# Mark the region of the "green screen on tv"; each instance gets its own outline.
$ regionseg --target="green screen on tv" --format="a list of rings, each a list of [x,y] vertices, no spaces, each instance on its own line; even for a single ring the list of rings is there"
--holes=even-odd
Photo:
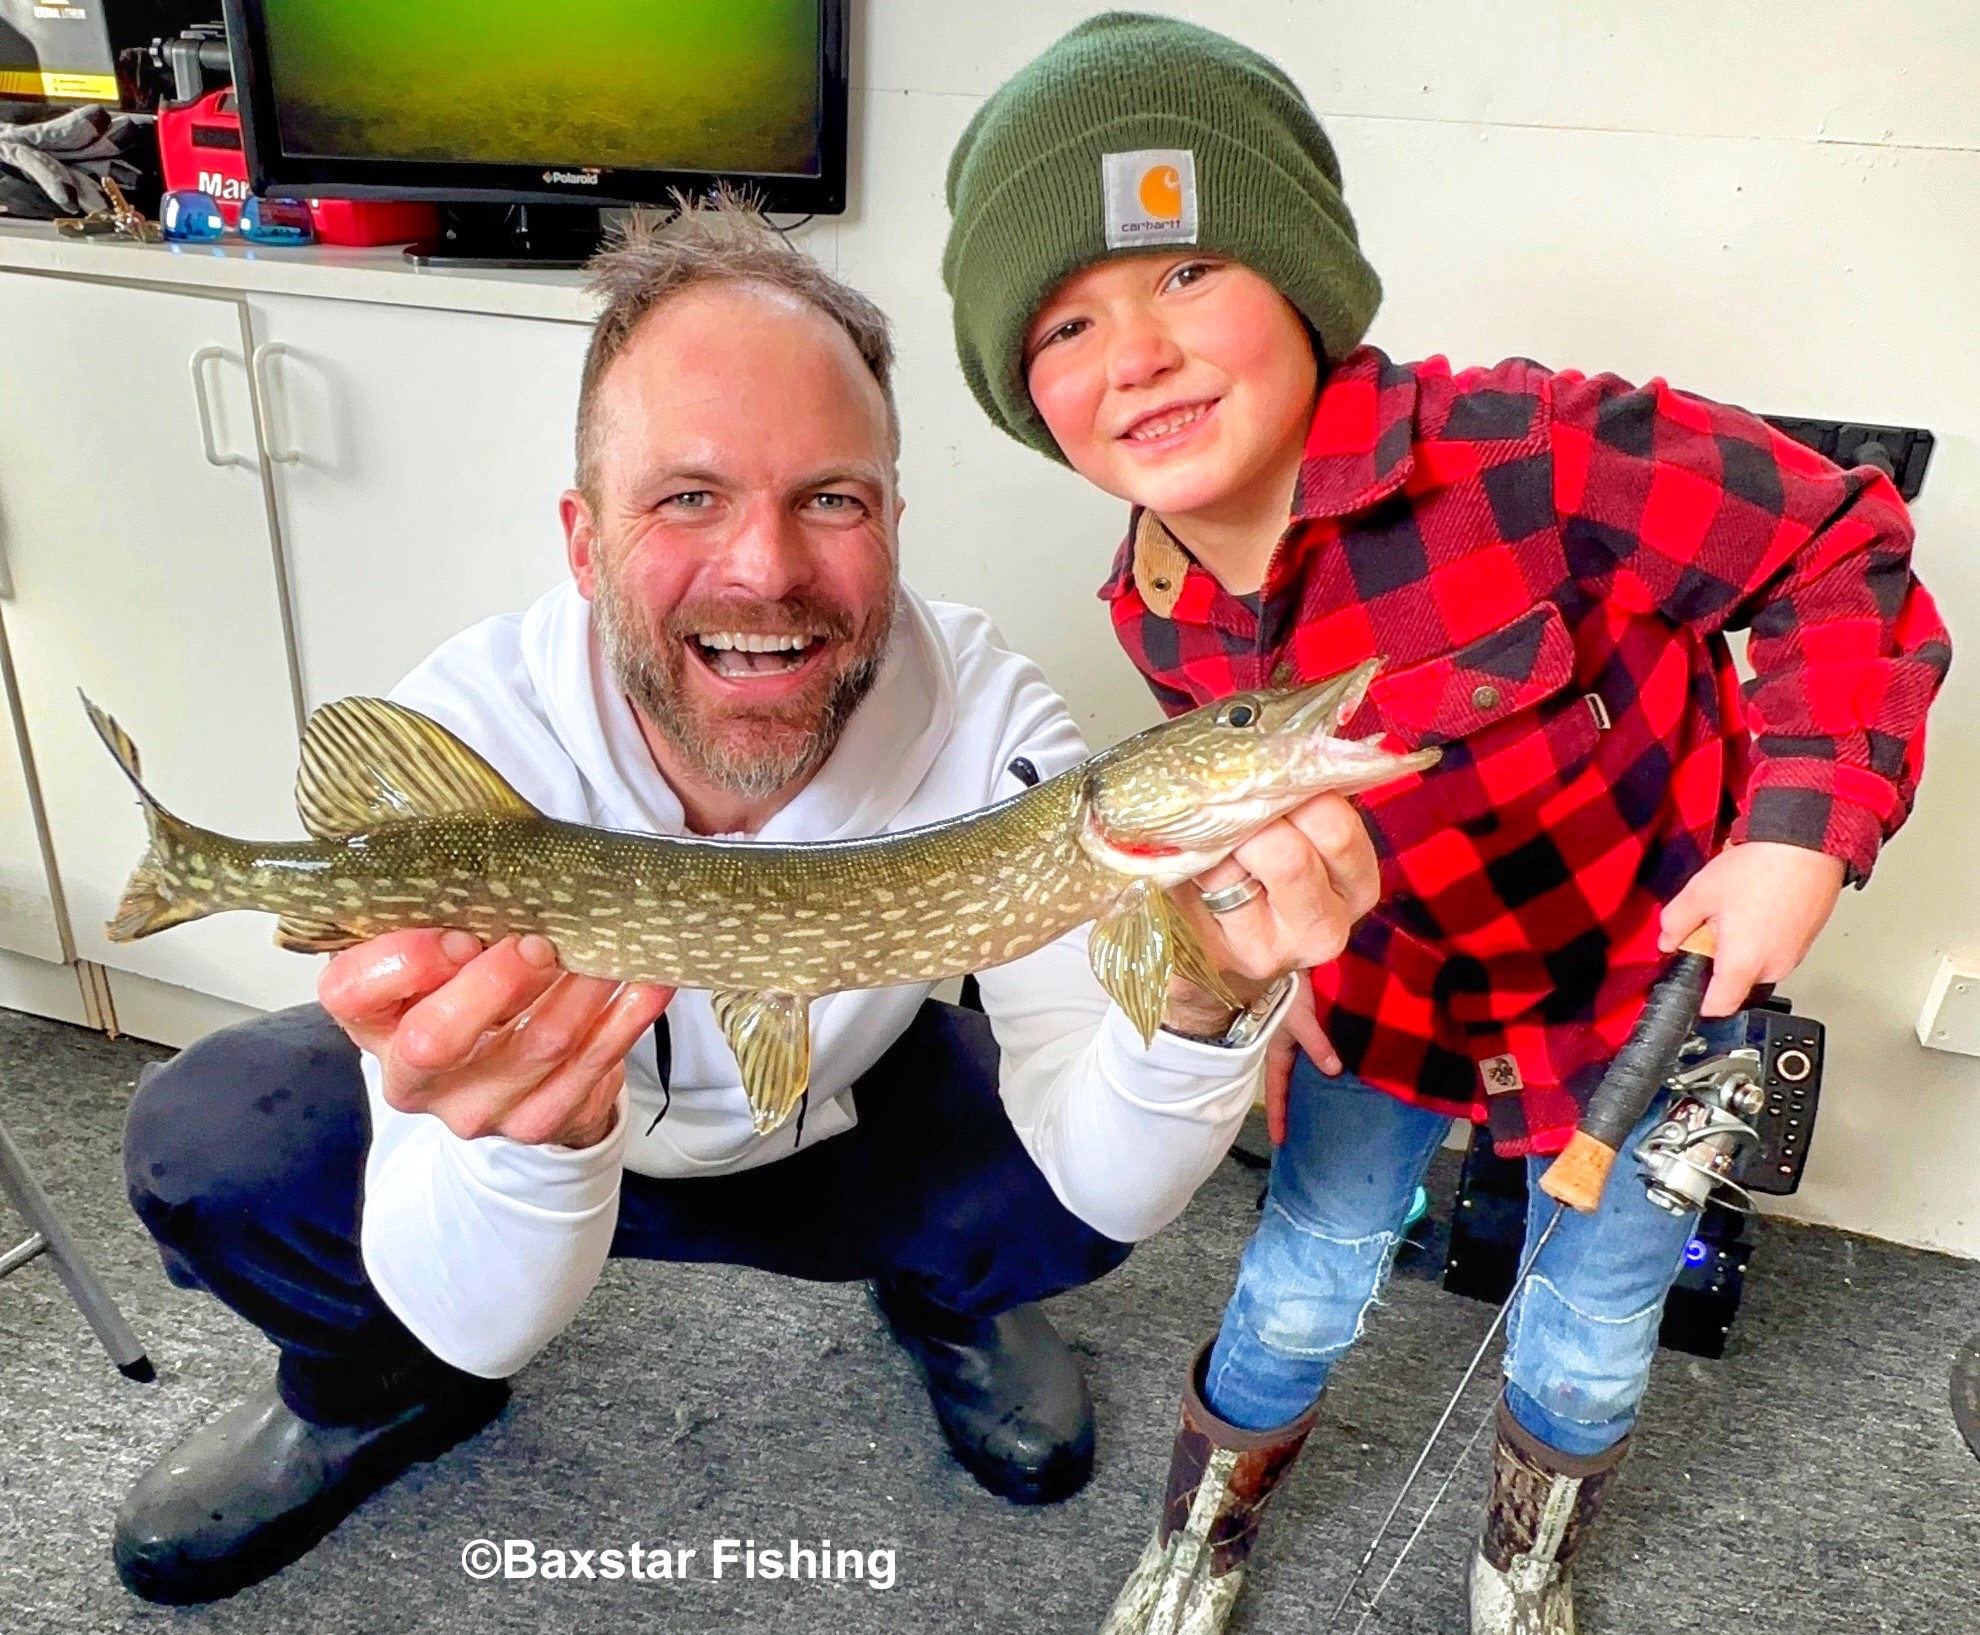
[[[282,148],[291,155],[815,176],[820,169],[819,0],[584,0],[569,6],[496,0],[266,0],[264,15]]]

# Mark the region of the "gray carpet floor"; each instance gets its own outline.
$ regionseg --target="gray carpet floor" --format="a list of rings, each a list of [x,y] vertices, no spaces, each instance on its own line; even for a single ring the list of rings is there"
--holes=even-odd
[[[142,1605],[121,1590],[106,1559],[111,1514],[127,1486],[162,1450],[265,1378],[273,1356],[257,1335],[209,1299],[171,1288],[120,1190],[119,1133],[138,1067],[160,1051],[0,1012],[0,1112],[147,1346],[161,1377],[149,1387],[123,1381],[99,1350],[44,1259],[0,1283],[0,1632],[589,1632],[650,1628],[721,1632],[1094,1631],[1153,1520],[1183,1358],[1215,1321],[1260,1188],[1258,1176],[1226,1163],[1180,1221],[1100,1284],[1054,1301],[1053,1317],[1086,1358],[1102,1426],[1096,1479],[1068,1504],[1026,1512],[986,1496],[946,1455],[914,1378],[855,1288],[801,1285],[739,1270],[616,1264],[568,1332],[519,1377],[510,1410],[482,1435],[374,1498],[301,1564],[228,1602],[176,1612]],[[1583,1626],[1594,1635],[1785,1635],[1980,1630],[1980,1468],[1956,1433],[1947,1408],[1947,1365],[1980,1316],[1975,1265],[1824,1231],[1765,1226],[1730,1354],[1721,1362],[1662,1356],[1631,1460],[1582,1570]],[[1491,1313],[1441,1291],[1421,1254],[1403,1266],[1365,1340],[1335,1380],[1307,1453],[1275,1503],[1235,1632],[1316,1631]],[[1463,1631],[1460,1578],[1484,1477],[1481,1445],[1368,1628],[1377,1635]],[[531,1539],[539,1550],[694,1546],[684,1581],[471,1581],[460,1564],[469,1540]],[[893,1586],[710,1575],[719,1538],[894,1551]],[[1494,1387],[1481,1379],[1460,1424],[1476,1422]],[[20,1225],[0,1204],[0,1248]]]

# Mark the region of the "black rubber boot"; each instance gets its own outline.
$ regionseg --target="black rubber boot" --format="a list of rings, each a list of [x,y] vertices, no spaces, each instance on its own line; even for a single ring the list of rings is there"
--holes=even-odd
[[[148,1601],[181,1606],[220,1599],[281,1570],[307,1552],[369,1496],[416,1463],[434,1458],[488,1424],[508,1401],[508,1384],[455,1375],[446,1388],[363,1425],[319,1425],[301,1418],[285,1404],[273,1381],[165,1454],[134,1485],[115,1518],[112,1552],[118,1576],[134,1594]]]
[[[1091,1477],[1095,1445],[1093,1404],[1076,1358],[1036,1304],[1026,1304],[992,1318],[966,1318],[934,1309],[913,1296],[876,1281],[870,1290],[882,1317],[922,1373],[938,1421],[953,1453],[981,1486],[1016,1504],[1055,1503],[1078,1491]]]

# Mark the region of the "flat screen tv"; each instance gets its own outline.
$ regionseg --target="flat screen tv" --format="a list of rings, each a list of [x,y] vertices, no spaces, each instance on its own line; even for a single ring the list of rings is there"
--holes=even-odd
[[[768,210],[833,213],[845,208],[848,0],[584,0],[570,5],[512,0],[225,0],[250,180],[256,191],[345,198],[387,197],[509,204],[665,204],[675,191],[703,192],[724,181],[749,187]]]

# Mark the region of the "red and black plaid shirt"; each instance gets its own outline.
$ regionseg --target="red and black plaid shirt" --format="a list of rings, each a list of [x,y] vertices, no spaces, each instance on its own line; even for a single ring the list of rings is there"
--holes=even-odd
[[[1321,388],[1288,527],[1257,597],[1231,596],[1146,513],[1139,514],[1104,591],[1122,644],[1170,713],[1276,680],[1319,680],[1377,653],[1387,661],[1348,736],[1382,730],[1394,747],[1443,746],[1439,766],[1358,798],[1381,860],[1383,897],[1336,964],[1313,973],[1321,1017],[1348,1068],[1404,1099],[1487,1122],[1502,1154],[1558,1151],[1664,963],[1656,948],[1660,908],[1726,842],[1785,841],[1840,857],[1858,884],[1913,804],[1928,706],[1950,662],[1949,635],[1909,566],[1911,530],[1903,502],[1881,474],[1839,469],[1749,414],[1671,390],[1512,362],[1454,374],[1442,358],[1405,366],[1363,347],[1334,367]],[[1724,632],[1743,627],[1755,678],[1741,690]]]

